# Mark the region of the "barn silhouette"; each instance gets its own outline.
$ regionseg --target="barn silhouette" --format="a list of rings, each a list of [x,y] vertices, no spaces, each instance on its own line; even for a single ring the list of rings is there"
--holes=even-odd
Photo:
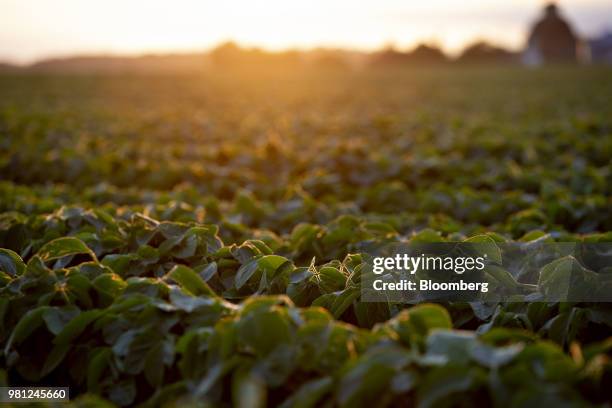
[[[578,48],[579,46],[579,40],[570,24],[564,19],[560,13],[557,5],[553,3],[549,3],[544,10],[544,16],[538,21],[534,25],[531,29],[523,57],[524,62],[529,65],[539,65],[547,63],[573,63],[578,62],[579,58]]]

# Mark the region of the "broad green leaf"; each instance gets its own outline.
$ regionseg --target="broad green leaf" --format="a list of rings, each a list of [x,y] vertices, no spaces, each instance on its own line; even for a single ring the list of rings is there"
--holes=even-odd
[[[360,292],[359,288],[351,287],[344,290],[322,295],[316,299],[312,304],[314,306],[320,306],[325,308],[333,314],[334,318],[338,319],[353,303],[353,302],[359,298]]]
[[[486,235],[478,235],[467,239],[463,242],[472,243],[475,245],[473,247],[479,255],[486,257],[487,261],[494,262],[500,265],[502,262],[502,256],[501,251],[494,240],[490,236]]]
[[[441,236],[440,233],[431,229],[424,229],[412,235],[410,242],[413,243],[427,243],[440,242],[444,242],[444,240]]]
[[[108,347],[98,348],[93,354],[93,357],[89,361],[87,372],[87,390],[91,392],[96,392],[99,390],[100,380],[104,371],[109,365],[111,363],[112,349]]]
[[[242,265],[238,270],[235,277],[234,285],[237,289],[241,289],[258,270],[259,268],[258,259],[252,259],[252,260],[247,262],[247,263]]]
[[[0,271],[6,272],[9,276],[13,277],[17,276],[22,275],[26,268],[26,266],[22,259],[18,254],[13,251],[8,249],[0,248]]]
[[[560,313],[551,319],[542,327],[541,332],[547,332],[550,339],[566,347],[574,341],[579,333],[586,329],[588,324],[587,313],[585,309],[576,307],[574,307],[569,310]]]
[[[267,311],[272,309],[276,306],[287,306],[292,308],[293,304],[287,296],[281,295],[275,295],[273,296],[253,296],[246,299],[241,305],[241,316],[247,315],[253,313],[260,311]]]
[[[159,342],[151,348],[145,357],[144,372],[145,377],[152,387],[157,388],[161,386],[163,380],[164,374],[163,354],[164,350],[163,342]]]
[[[429,333],[436,329],[452,329],[452,322],[449,313],[444,307],[434,304],[421,304],[408,309],[403,310],[386,324],[396,332],[405,344],[418,347],[422,347]]]
[[[205,265],[196,268],[196,271],[201,278],[206,282],[208,282],[212,277],[216,275],[218,270],[218,266],[216,262],[212,262]]]
[[[442,361],[446,361],[450,363],[466,364],[469,359],[469,352],[477,340],[473,332],[466,331],[434,330],[428,337],[426,342],[427,352],[427,356],[433,361],[438,358]]]
[[[513,289],[517,289],[520,285],[511,274],[507,270],[502,267],[495,265],[487,264],[484,269],[484,272],[492,277],[497,281],[504,286]]]
[[[110,268],[115,273],[121,276],[125,276],[128,270],[130,263],[138,259],[138,255],[134,254],[109,254],[104,257],[101,262],[104,265]]]
[[[281,404],[280,408],[311,408],[316,407],[318,402],[324,395],[332,390],[333,380],[331,377],[326,376],[319,379],[312,380],[304,384]]]
[[[169,239],[176,238],[180,238],[182,239],[185,235],[189,228],[186,224],[179,223],[173,222],[163,221],[158,225],[157,229],[162,233],[165,238]]]
[[[423,408],[435,407],[447,400],[453,394],[467,391],[476,386],[480,381],[481,375],[478,370],[454,366],[436,367],[429,371],[420,385],[417,393],[418,401],[416,407]]]
[[[70,349],[71,349],[72,345],[67,343],[61,344],[55,344],[48,355],[40,374],[40,378],[44,377],[53,371],[63,360]]]
[[[79,273],[70,273],[66,281],[66,288],[73,299],[77,301],[76,304],[78,304],[85,308],[89,308],[93,307],[93,302],[89,293],[89,289],[91,288],[91,283],[86,277]]]
[[[540,290],[549,301],[562,301],[566,300],[583,301],[596,300],[594,296],[599,288],[597,274],[585,268],[572,256],[567,256],[550,263],[544,266],[540,271],[538,286]]]
[[[216,296],[215,292],[207,284],[197,273],[187,266],[181,265],[176,265],[168,272],[167,277],[178,283],[183,289],[196,296],[204,295],[211,296]]]
[[[179,289],[170,289],[170,300],[171,304],[180,310],[190,313],[202,307],[209,307],[213,305],[218,304],[214,297],[204,296],[194,296],[183,291]]]
[[[403,349],[393,346],[385,348],[375,348],[360,357],[345,369],[339,384],[336,388],[336,394],[340,406],[345,407],[376,405],[385,405],[384,401],[389,401],[391,395],[387,393],[393,379],[400,370],[407,365],[410,360],[409,354]]]
[[[540,342],[526,345],[522,351],[516,356],[516,360],[526,365],[537,378],[541,378],[550,381],[570,381],[574,378],[579,368],[571,358],[563,352],[559,346],[549,341],[538,341]]]
[[[114,273],[105,273],[100,275],[93,280],[92,285],[95,289],[108,295],[113,298],[116,298],[126,288],[127,284],[120,276]]]
[[[75,308],[65,308],[51,307],[43,313],[43,319],[45,322],[49,331],[55,335],[61,332],[66,325],[68,323],[75,317],[79,314],[79,310]]]
[[[473,344],[469,350],[470,355],[473,360],[486,367],[491,368],[498,368],[512,361],[523,349],[523,344],[518,344],[510,345],[503,347],[495,347],[478,342]]]
[[[275,255],[266,255],[258,259],[259,267],[264,271],[270,273],[275,271],[285,263],[289,262],[289,260],[281,256]]]
[[[241,342],[251,348],[260,356],[266,355],[280,345],[290,343],[293,336],[288,315],[282,310],[274,309],[276,310],[256,311],[242,315],[241,319],[237,322],[238,336]]]
[[[347,276],[345,275],[337,268],[329,266],[324,266],[319,269],[318,273],[319,285],[323,291],[327,293],[336,291],[341,290],[346,286]]]
[[[43,322],[43,314],[51,308],[48,306],[42,306],[35,309],[29,310],[19,321],[13,330],[4,348],[4,355],[8,356],[11,349],[14,345],[18,345],[37,329]]]
[[[130,379],[118,382],[112,384],[109,390],[109,399],[114,403],[120,406],[126,406],[131,405],[136,397],[137,391],[134,379],[130,378]]]
[[[152,264],[156,263],[159,259],[160,255],[158,250],[148,245],[143,245],[138,248],[137,253],[138,257],[143,263],[148,264]]]
[[[68,322],[54,340],[54,343],[60,345],[70,343],[84,331],[90,323],[102,316],[105,311],[94,309],[83,312]]]
[[[85,243],[78,239],[73,237],[62,237],[51,241],[44,245],[36,254],[45,262],[56,259],[62,258],[68,256],[80,254],[85,254],[90,255],[92,259],[97,260],[95,254],[89,249]]]

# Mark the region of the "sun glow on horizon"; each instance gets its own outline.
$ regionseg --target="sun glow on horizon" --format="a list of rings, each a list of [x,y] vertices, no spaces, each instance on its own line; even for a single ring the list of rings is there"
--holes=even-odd
[[[183,52],[207,49],[221,42],[232,40],[244,45],[276,50],[292,48],[338,47],[371,50],[392,42],[401,48],[409,48],[422,41],[438,44],[452,53],[474,40],[486,39],[515,49],[523,44],[527,25],[538,16],[542,1],[515,0],[496,4],[486,0],[468,0],[461,2],[449,0],[430,0],[426,3],[408,2],[396,0],[355,2],[346,0],[295,2],[268,0],[262,2],[190,0],[134,0],[130,1],[112,0],[101,2],[74,0],[0,0],[0,60],[28,62],[45,57],[83,53],[107,53],[120,54],[158,52]],[[606,18],[612,8],[603,0],[565,0],[560,4],[581,33],[590,35],[612,25]]]

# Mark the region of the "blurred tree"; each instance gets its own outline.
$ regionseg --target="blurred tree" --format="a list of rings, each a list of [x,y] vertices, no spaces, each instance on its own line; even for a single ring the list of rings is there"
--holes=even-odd
[[[467,46],[459,57],[458,62],[467,63],[511,63],[517,60],[516,54],[510,51],[483,41],[480,41]]]
[[[210,52],[209,57],[214,67],[225,70],[252,71],[268,71],[291,70],[297,68],[301,63],[301,56],[299,52],[292,50],[281,52],[269,52],[256,48],[243,48],[232,42],[227,42],[218,46]]]
[[[407,65],[422,65],[441,64],[447,62],[448,60],[442,50],[437,47],[425,44],[420,44],[413,49],[412,51],[406,52],[397,51],[394,46],[389,46],[383,50],[373,55],[371,63],[374,66]]]
[[[408,54],[412,62],[419,63],[424,63],[428,64],[435,63],[442,63],[447,62],[447,57],[440,48],[433,46],[425,44],[419,44],[413,51]]]

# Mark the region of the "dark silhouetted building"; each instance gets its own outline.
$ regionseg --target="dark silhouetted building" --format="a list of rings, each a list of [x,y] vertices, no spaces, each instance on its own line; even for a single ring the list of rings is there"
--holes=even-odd
[[[592,63],[597,63],[612,64],[612,31],[602,35],[598,38],[591,40],[589,44],[590,48],[590,54]]]
[[[578,51],[579,41],[572,28],[568,22],[563,19],[559,12],[558,8],[555,4],[551,3],[545,7],[544,17],[533,26],[528,39],[527,48],[524,53],[523,58],[524,63],[531,65],[538,65],[548,63],[569,63],[578,62]]]

